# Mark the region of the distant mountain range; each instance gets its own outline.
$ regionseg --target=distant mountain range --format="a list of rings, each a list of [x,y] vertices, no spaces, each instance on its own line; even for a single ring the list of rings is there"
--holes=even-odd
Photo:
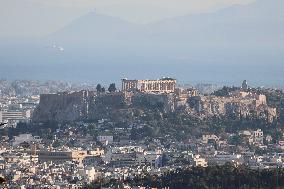
[[[167,19],[157,22],[145,25],[137,25],[120,19],[94,13],[90,13],[74,21],[67,26],[47,38],[61,43],[92,44],[91,46],[104,45],[109,44],[114,46],[118,44],[127,45],[131,47],[139,48],[140,44],[144,44],[147,48],[154,45],[161,47],[173,49],[179,49],[184,47],[191,48],[218,48],[223,49],[232,48],[241,49],[245,48],[262,49],[278,47],[283,47],[284,35],[284,1],[280,0],[259,0],[254,3],[249,5],[237,5],[212,13],[193,15]]]
[[[216,12],[192,15],[166,19],[146,25],[140,25],[128,22],[118,18],[94,13],[90,13],[75,20],[58,31],[36,41],[30,40],[20,44],[14,43],[7,45],[0,44],[0,57],[4,65],[0,74],[4,75],[17,65],[17,69],[21,70],[20,74],[13,73],[12,77],[19,76],[48,77],[70,79],[93,80],[97,79],[110,80],[116,80],[125,76],[139,78],[155,78],[161,76],[176,76],[184,82],[201,81],[221,81],[238,82],[244,78],[261,83],[284,83],[283,75],[284,69],[284,0],[258,0],[250,5],[236,5]],[[37,72],[44,68],[43,74]],[[30,74],[34,70],[37,75]]]

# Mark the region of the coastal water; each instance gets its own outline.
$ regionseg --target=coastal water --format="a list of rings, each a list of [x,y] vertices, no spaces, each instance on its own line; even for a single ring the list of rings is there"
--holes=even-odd
[[[248,80],[251,85],[258,86],[284,86],[284,56],[280,53],[273,54],[263,53],[240,52],[236,53],[218,52],[203,52],[181,53],[170,51],[166,52],[160,51],[136,51],[126,50],[118,51],[114,49],[103,49],[98,48],[94,49],[89,48],[71,49],[67,49],[63,51],[57,51],[40,46],[34,46],[30,45],[28,49],[23,46],[0,46],[0,78],[10,79],[8,80],[21,79],[52,80],[58,80],[82,82],[100,83],[119,82],[121,78],[146,79],[156,79],[165,76],[175,77],[181,83],[187,83],[191,84],[202,83],[237,85],[244,79]]]

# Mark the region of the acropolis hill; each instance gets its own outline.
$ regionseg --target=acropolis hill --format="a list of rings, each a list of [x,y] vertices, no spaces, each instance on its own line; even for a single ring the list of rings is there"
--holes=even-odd
[[[199,96],[193,97],[189,99],[191,107],[194,111],[200,115],[206,116],[221,115],[233,115],[246,117],[254,112],[257,117],[261,117],[268,120],[271,123],[277,115],[276,108],[269,107],[267,104],[266,96],[253,93],[246,92],[240,91],[234,91],[231,95],[227,97],[207,96]]]
[[[176,79],[168,78],[164,78],[160,80],[132,80],[122,79],[122,91],[108,92],[86,91],[60,93],[56,94],[45,94],[40,96],[40,103],[33,115],[33,121],[37,122],[54,121],[62,122],[80,120],[110,118],[114,113],[123,115],[121,116],[133,115],[133,111],[138,110],[144,111],[148,109],[153,110],[157,109],[162,112],[173,112],[177,110],[181,110],[187,113],[201,118],[215,116],[229,116],[244,117],[253,115],[271,122],[277,117],[277,108],[269,107],[265,95],[248,92],[244,89],[237,90],[228,95],[223,97],[211,95],[207,96],[199,95],[197,90],[191,88],[187,89],[176,87]]]

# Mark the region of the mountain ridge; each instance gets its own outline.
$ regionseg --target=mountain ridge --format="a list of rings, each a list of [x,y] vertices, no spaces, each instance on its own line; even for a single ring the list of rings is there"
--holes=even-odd
[[[269,1],[261,1],[257,3],[245,6],[235,6],[233,12],[229,7],[221,13],[219,11],[214,13],[168,19],[166,24],[142,25],[136,25],[117,18],[102,15],[90,14],[85,17],[79,18],[56,33],[36,42],[28,41],[24,44],[0,44],[1,69],[0,74],[9,74],[13,77],[42,77],[45,72],[45,77],[85,80],[89,81],[94,79],[118,81],[121,77],[136,78],[153,78],[166,75],[175,75],[183,81],[195,80],[209,81],[213,80],[219,82],[230,78],[231,81],[252,80],[263,83],[270,82],[283,83],[284,37],[284,17],[281,10],[283,2],[276,0],[279,4],[264,6]],[[273,7],[277,7],[273,13],[269,14]]]
[[[75,20],[70,24],[51,36],[55,37],[55,40],[60,40],[71,41],[77,38],[76,42],[87,41],[88,43],[97,42],[109,44],[113,42],[120,42],[129,46],[136,45],[139,43],[145,43],[158,44],[162,43],[199,44],[211,46],[214,43],[224,45],[236,44],[241,45],[241,41],[252,42],[251,46],[258,44],[267,36],[274,43],[278,44],[279,39],[273,39],[277,37],[281,39],[283,38],[282,32],[284,32],[284,17],[276,17],[282,14],[280,6],[273,12],[274,16],[267,13],[266,9],[272,9],[266,4],[269,4],[267,0],[259,0],[254,3],[247,5],[237,5],[223,9],[213,13],[200,14],[196,15],[189,15],[178,17],[165,19],[154,23],[143,25],[135,24],[122,19],[105,15],[90,13]],[[276,0],[281,6],[283,2]],[[249,45],[247,43],[243,45]]]

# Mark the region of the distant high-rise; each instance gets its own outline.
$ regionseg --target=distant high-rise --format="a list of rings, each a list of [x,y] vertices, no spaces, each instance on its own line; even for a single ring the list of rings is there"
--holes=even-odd
[[[247,81],[245,79],[242,84],[242,88],[243,90],[247,90],[249,88],[248,85]]]

